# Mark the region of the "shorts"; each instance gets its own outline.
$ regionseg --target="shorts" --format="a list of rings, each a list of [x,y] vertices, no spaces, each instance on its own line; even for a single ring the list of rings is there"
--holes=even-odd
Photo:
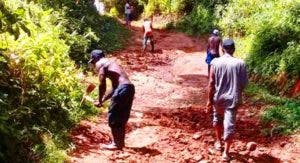
[[[235,131],[236,121],[236,112],[237,112],[235,108],[228,108],[222,109],[224,108],[218,108],[214,107],[213,112],[213,126],[219,125],[223,125],[224,129],[224,140],[227,140],[233,137]]]
[[[125,16],[125,21],[128,22],[131,20],[131,14],[130,13],[126,13]]]
[[[207,50],[207,55],[206,60],[205,60],[208,65],[210,65],[212,60],[215,58],[219,57],[218,56],[217,54],[213,54],[208,51]]]

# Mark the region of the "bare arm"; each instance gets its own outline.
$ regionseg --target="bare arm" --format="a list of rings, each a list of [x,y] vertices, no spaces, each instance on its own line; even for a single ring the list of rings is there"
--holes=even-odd
[[[102,103],[102,99],[106,91],[106,82],[105,75],[104,74],[100,74],[99,72],[99,83],[100,81],[99,88],[99,95],[98,99],[100,103]]]
[[[209,37],[207,47],[207,51],[209,51],[210,47],[210,45],[211,39]]]
[[[98,99],[99,100],[95,101],[94,105],[98,107],[102,106],[102,101],[103,103],[102,99],[106,91],[106,79],[105,72],[104,68],[106,68],[102,65],[100,65],[98,76],[99,78],[99,92]]]
[[[113,87],[103,98],[102,103],[109,99],[113,96],[114,91]]]
[[[210,72],[209,78],[208,91],[207,109],[209,110],[206,110],[210,112],[212,110],[213,100],[214,95],[215,91],[215,77],[214,68],[212,65]]]
[[[144,34],[145,32],[145,28],[143,24],[142,29]]]
[[[241,67],[241,75],[240,73],[241,78],[240,76],[241,82],[242,90],[247,86],[248,82],[248,78],[247,73],[246,66],[244,63]]]
[[[153,32],[153,30],[152,21],[151,20],[150,27]]]

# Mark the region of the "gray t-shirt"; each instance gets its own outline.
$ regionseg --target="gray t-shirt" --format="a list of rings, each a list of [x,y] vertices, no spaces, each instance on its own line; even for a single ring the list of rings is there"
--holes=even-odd
[[[242,100],[242,92],[248,82],[246,67],[244,61],[240,59],[233,57],[229,54],[225,54],[219,58],[215,58],[211,63],[214,69],[215,79],[214,77],[215,83],[214,105],[219,108],[219,107],[224,108],[234,108],[238,106],[241,102]]]

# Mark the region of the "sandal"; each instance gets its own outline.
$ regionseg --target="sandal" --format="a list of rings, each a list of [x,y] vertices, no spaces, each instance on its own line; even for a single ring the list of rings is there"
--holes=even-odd
[[[222,161],[227,162],[230,160],[230,157],[226,154],[223,153],[222,156]]]
[[[222,150],[221,142],[220,141],[216,141],[214,145],[215,150],[220,151]]]

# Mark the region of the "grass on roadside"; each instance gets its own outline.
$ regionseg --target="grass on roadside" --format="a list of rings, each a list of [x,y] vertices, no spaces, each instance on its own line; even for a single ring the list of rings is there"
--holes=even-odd
[[[267,107],[262,113],[261,118],[262,123],[266,126],[270,126],[270,128],[266,128],[263,132],[268,135],[281,134],[291,134],[300,130],[300,106],[299,97],[295,99],[283,97],[276,96],[271,94],[267,89],[255,84],[251,83],[248,86],[245,91],[248,96],[251,96],[253,101],[260,101],[272,105],[271,107]]]

